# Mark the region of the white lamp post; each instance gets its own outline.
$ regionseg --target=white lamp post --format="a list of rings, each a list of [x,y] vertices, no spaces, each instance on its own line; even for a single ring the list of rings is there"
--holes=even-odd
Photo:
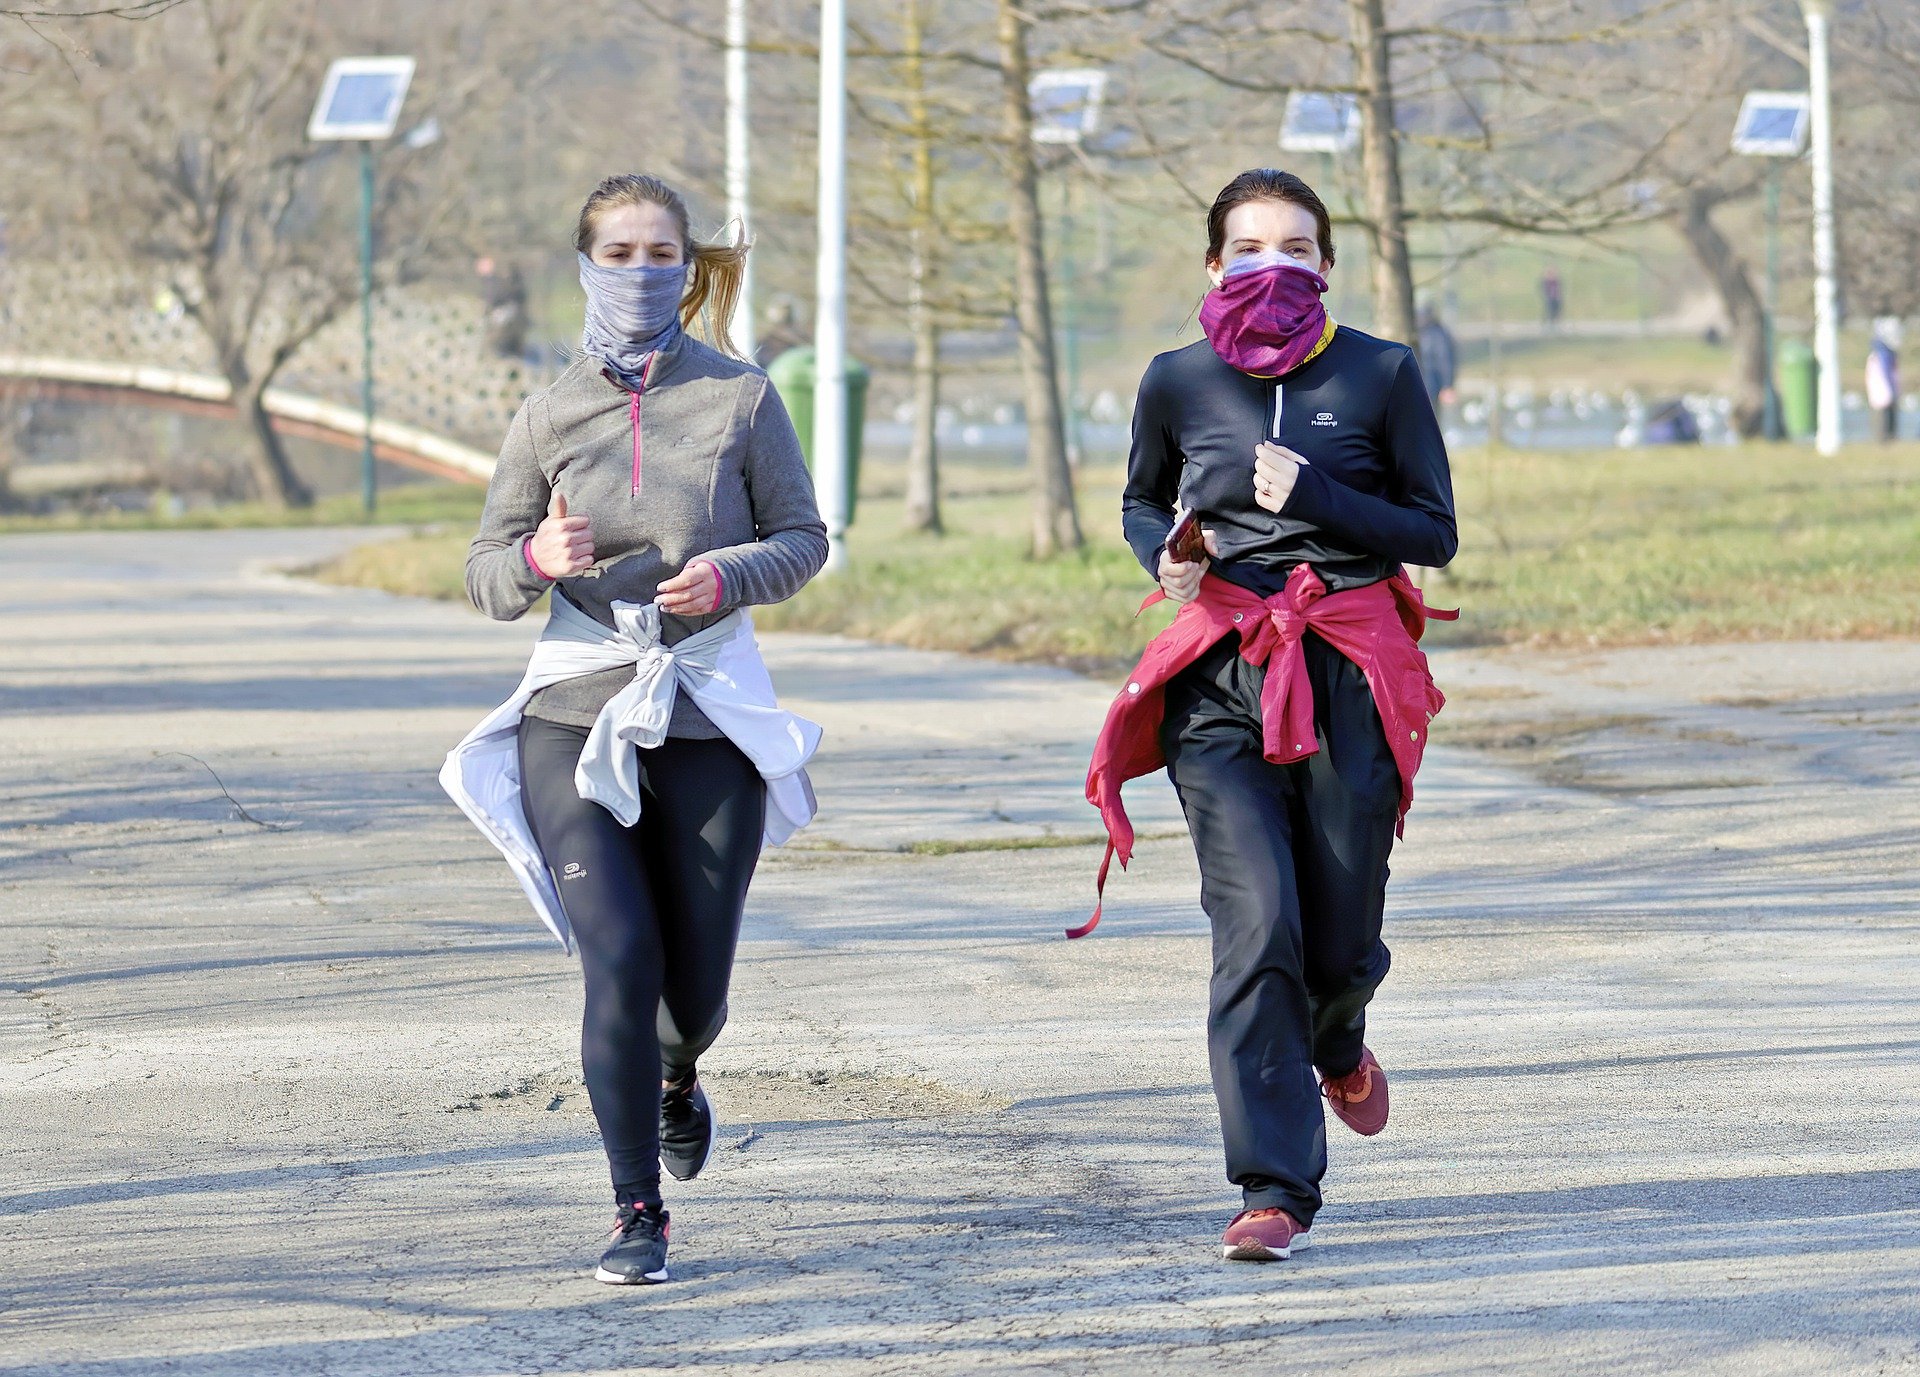
[[[846,119],[846,33],[844,0],[821,0],[820,34],[816,309],[813,453],[816,494],[829,537],[828,571],[845,566],[844,538],[849,516],[846,490],[848,405],[845,351],[846,294],[845,193]]]
[[[750,165],[748,110],[748,68],[746,0],[728,0],[725,75],[726,107],[726,180],[729,216],[746,236],[749,213],[749,187]],[[736,347],[751,361],[756,351],[752,264],[750,256],[743,275],[740,296],[728,328]]]
[[[1824,456],[1835,456],[1841,448],[1841,395],[1832,160],[1832,115],[1830,69],[1828,0],[1801,0],[1808,35],[1811,111],[1812,200],[1815,279],[1815,352],[1818,369],[1817,451]]]

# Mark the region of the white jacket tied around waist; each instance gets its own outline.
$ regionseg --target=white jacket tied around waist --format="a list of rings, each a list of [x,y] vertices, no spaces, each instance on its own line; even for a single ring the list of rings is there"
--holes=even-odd
[[[660,638],[660,610],[652,604],[612,603],[618,626],[609,630],[554,591],[551,612],[519,687],[450,752],[438,778],[447,792],[505,858],[541,919],[570,952],[573,938],[556,887],[525,816],[516,737],[525,706],[535,692],[556,682],[624,666],[634,667],[635,680],[607,703],[591,730],[574,775],[579,795],[605,807],[626,826],[634,825],[641,813],[639,752],[663,741],[677,692],[688,691],[704,714],[750,759],[768,786],[764,842],[779,846],[813,819],[817,807],[805,767],[821,740],[821,727],[779,707],[747,613],[739,610],[669,648]]]

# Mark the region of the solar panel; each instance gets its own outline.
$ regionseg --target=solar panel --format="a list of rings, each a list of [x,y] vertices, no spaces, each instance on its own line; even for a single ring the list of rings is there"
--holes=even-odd
[[[391,136],[416,66],[412,57],[362,57],[336,59],[328,71],[308,125],[308,137],[318,140],[377,140]]]
[[[1360,132],[1360,113],[1356,99],[1351,94],[1297,90],[1289,93],[1279,135],[1279,146],[1285,151],[1335,153],[1347,151],[1357,143]]]
[[[1806,93],[1754,91],[1744,97],[1735,125],[1731,146],[1738,153],[1753,156],[1793,157],[1804,151],[1811,104]]]
[[[1107,73],[1098,69],[1056,69],[1037,73],[1029,82],[1029,97],[1034,123],[1032,136],[1037,143],[1077,143],[1097,130]]]

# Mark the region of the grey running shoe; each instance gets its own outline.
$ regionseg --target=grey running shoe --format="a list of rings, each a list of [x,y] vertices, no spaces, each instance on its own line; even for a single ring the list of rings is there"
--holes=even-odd
[[[685,1181],[693,1179],[704,1169],[714,1152],[717,1135],[717,1122],[711,1102],[695,1078],[682,1086],[669,1085],[663,1089],[660,1136],[661,1163],[676,1180]]]
[[[667,1256],[670,1216],[663,1207],[622,1204],[619,1208],[609,1246],[599,1263],[595,1279],[608,1284],[627,1285],[656,1283],[668,1280]]]

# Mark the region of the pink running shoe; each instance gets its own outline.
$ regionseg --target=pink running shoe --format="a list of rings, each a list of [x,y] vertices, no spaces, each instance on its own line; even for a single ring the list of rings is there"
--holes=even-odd
[[[1270,1207],[1241,1211],[1229,1225],[1222,1238],[1222,1257],[1230,1261],[1264,1262],[1288,1259],[1294,1248],[1308,1246],[1308,1227],[1303,1225],[1282,1208]]]
[[[1373,1136],[1382,1131],[1388,1122],[1389,1104],[1387,1077],[1373,1053],[1363,1046],[1362,1058],[1355,1070],[1341,1077],[1321,1079],[1322,1090],[1336,1116],[1354,1131],[1364,1136]]]

